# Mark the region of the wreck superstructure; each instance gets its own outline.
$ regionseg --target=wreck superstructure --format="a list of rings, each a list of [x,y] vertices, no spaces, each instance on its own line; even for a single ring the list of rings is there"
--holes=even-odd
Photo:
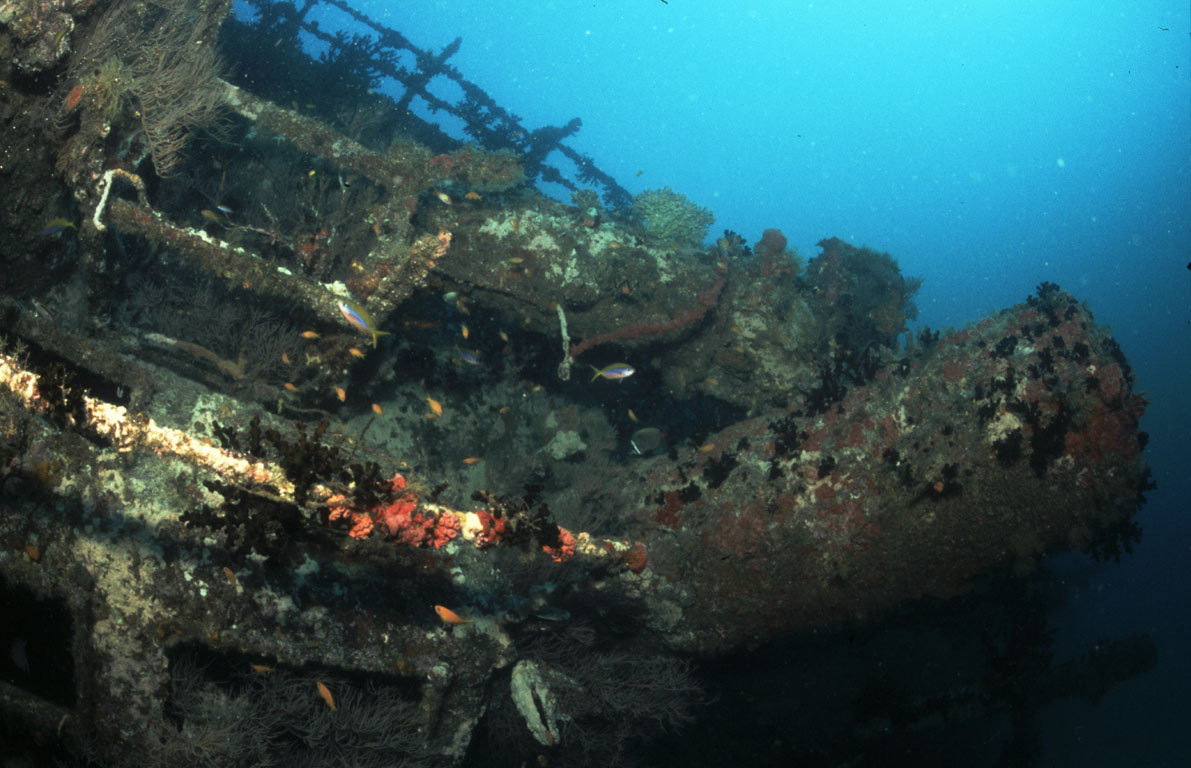
[[[215,715],[222,706],[379,743],[394,758],[452,764],[463,760],[479,723],[511,752],[642,739],[684,722],[695,686],[681,659],[722,654],[796,631],[875,619],[912,597],[957,595],[994,567],[1028,568],[1047,551],[1068,547],[1113,552],[1136,535],[1131,521],[1148,483],[1138,423],[1146,404],[1117,345],[1074,297],[1046,283],[1026,302],[957,332],[906,334],[916,286],[887,255],[829,238],[805,269],[776,229],[751,245],[731,231],[704,247],[701,211],[663,190],[644,221],[621,186],[564,143],[579,123],[528,130],[447,63],[458,42],[436,55],[336,3],[374,36],[334,35],[304,21],[313,4],[258,3],[253,23],[230,19],[223,0],[56,5],[31,0],[0,5],[7,49],[4,229],[0,379],[0,572],[12,589],[53,614],[54,686],[2,685],[3,707],[44,739],[103,733],[95,748],[113,762],[141,752],[166,765],[216,731],[230,750],[349,750],[295,730],[258,743]],[[466,121],[469,145],[406,113],[415,97]],[[244,68],[232,79],[221,62],[230,49],[279,61],[280,75]],[[340,305],[350,299],[392,337],[377,344],[344,321]],[[590,369],[616,360],[637,368],[621,383],[591,380]],[[195,657],[232,671],[224,688],[186,665]],[[571,206],[541,196],[530,180],[570,184]],[[460,103],[434,101],[433,77],[461,83]],[[391,99],[368,91],[381,75],[402,82],[406,96]],[[546,162],[554,151],[572,160],[584,190]],[[300,101],[292,81],[344,84]],[[631,451],[630,435],[656,429],[657,451]],[[304,33],[330,46],[320,61],[301,52]],[[340,695],[332,723],[315,684]],[[270,707],[297,691],[306,703],[287,713]],[[465,623],[443,625],[434,605],[457,611]],[[366,730],[375,717],[392,724],[382,736]],[[638,722],[643,707],[664,713],[653,722]]]

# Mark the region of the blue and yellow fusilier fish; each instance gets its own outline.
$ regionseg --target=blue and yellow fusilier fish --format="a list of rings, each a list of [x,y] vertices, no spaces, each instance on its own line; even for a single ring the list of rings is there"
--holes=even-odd
[[[75,224],[68,219],[64,218],[55,218],[47,222],[46,226],[38,233],[42,236],[47,236],[58,233],[66,229],[77,229]]]
[[[377,340],[380,335],[389,335],[388,332],[377,330],[374,318],[363,306],[349,299],[344,299],[338,302],[338,309],[352,326],[366,333],[371,334],[374,348],[377,346]]]
[[[595,373],[590,381],[594,381],[598,378],[602,377],[609,380],[622,380],[634,374],[636,369],[626,363],[613,363],[599,370],[594,366],[590,366]]]

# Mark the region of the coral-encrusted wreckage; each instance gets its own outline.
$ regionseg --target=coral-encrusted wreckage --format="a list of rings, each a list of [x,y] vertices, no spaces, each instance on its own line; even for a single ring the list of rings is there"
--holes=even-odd
[[[1132,521],[1148,482],[1138,421],[1146,404],[1118,347],[1076,298],[1046,283],[1027,301],[958,331],[906,333],[916,287],[887,255],[829,238],[805,268],[775,228],[751,246],[731,231],[703,247],[711,215],[667,188],[632,198],[590,160],[561,144],[579,125],[528,130],[446,62],[459,42],[434,55],[337,2],[323,3],[374,34],[331,33],[303,18],[315,4],[252,2],[252,19],[231,18],[227,0],[2,1],[0,5],[3,225],[0,313],[0,568],[8,606],[35,606],[38,622],[7,621],[3,640],[13,648],[0,705],[22,731],[110,765],[251,764],[267,755],[330,764],[457,764],[478,751],[517,764],[549,751],[555,764],[615,755],[689,720],[698,689],[687,663],[804,630],[876,620],[912,598],[957,596],[998,566],[1026,573],[1044,553],[1068,547],[1114,554],[1137,534]],[[464,122],[466,144],[410,111],[420,103]],[[571,206],[538,194],[535,179],[571,188]],[[553,152],[572,160],[583,189],[545,161]],[[616,362],[636,368],[630,379],[591,375]],[[464,92],[455,105],[434,94],[443,80]],[[393,100],[374,89],[387,77],[405,90]]]

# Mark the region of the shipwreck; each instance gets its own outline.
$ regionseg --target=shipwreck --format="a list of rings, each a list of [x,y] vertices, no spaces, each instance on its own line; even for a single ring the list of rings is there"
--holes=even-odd
[[[0,574],[11,616],[4,639],[22,650],[0,687],[0,708],[29,738],[113,764],[172,765],[189,756],[235,764],[261,753],[452,765],[483,749],[515,755],[608,755],[690,721],[699,685],[689,665],[802,632],[873,623],[913,599],[963,596],[989,572],[1028,573],[1043,555],[1064,548],[1117,556],[1139,533],[1133,519],[1149,486],[1138,422],[1147,404],[1118,345],[1077,298],[1047,283],[1026,300],[958,330],[910,329],[917,286],[889,255],[828,238],[805,264],[779,231],[707,238],[711,215],[668,188],[633,196],[566,142],[581,124],[528,128],[449,63],[461,42],[430,52],[336,0],[251,4],[251,18],[233,18],[227,0],[2,1],[0,8],[4,252],[0,256]],[[314,7],[339,13],[370,34],[340,32],[307,19]],[[418,108],[462,124],[462,138],[417,114]],[[536,181],[565,188],[569,203],[542,195]],[[597,374],[611,363],[630,367],[619,382]],[[462,95],[453,102],[435,94],[446,80]],[[381,80],[401,85],[396,98],[375,90]]]

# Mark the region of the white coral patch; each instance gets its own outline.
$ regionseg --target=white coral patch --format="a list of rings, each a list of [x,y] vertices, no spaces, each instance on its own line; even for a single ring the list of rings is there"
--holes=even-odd
[[[1015,431],[1021,430],[1022,426],[1020,419],[1008,410],[1004,410],[990,423],[986,431],[986,435],[988,442],[993,443],[1003,440]]]

